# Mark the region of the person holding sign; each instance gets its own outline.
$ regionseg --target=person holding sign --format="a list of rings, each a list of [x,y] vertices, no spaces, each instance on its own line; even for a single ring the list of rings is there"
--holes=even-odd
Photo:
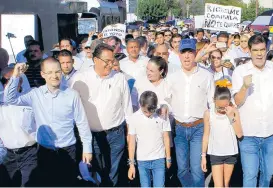
[[[273,143],[273,121],[272,117],[273,111],[273,87],[272,89],[273,81],[273,66],[272,62],[266,60],[266,39],[261,35],[254,35],[249,40],[249,46],[251,57],[252,58],[248,63],[238,66],[235,70],[232,77],[233,84],[232,87],[232,93],[234,96],[235,102],[238,107],[241,118],[241,122],[244,135],[244,139],[239,143],[243,173],[243,187],[256,187],[258,174],[260,169],[259,187],[269,187],[273,172],[273,151],[272,147]]]

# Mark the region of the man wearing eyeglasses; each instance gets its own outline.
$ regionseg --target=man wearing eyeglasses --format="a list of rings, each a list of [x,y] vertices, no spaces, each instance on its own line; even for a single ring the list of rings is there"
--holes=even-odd
[[[74,122],[77,126],[80,137],[83,144],[83,148],[82,161],[89,164],[92,159],[92,148],[91,146],[92,138],[84,108],[79,95],[76,91],[61,85],[62,70],[59,62],[52,58],[47,58],[41,62],[41,76],[46,80],[46,85],[33,89],[25,95],[18,96],[17,88],[20,80],[20,76],[26,69],[26,64],[17,64],[14,69],[13,75],[6,87],[5,95],[6,103],[9,104],[23,106],[28,106],[32,107],[37,127],[36,140],[39,144],[38,159],[38,167],[40,174],[39,182],[41,186],[74,186],[76,181],[78,165],[76,163],[76,140],[74,132]]]
[[[243,187],[257,187],[257,178],[260,171],[259,187],[269,187],[273,172],[273,151],[272,147],[273,143],[273,121],[272,117],[273,111],[273,91],[272,87],[273,83],[273,67],[272,62],[266,60],[266,39],[261,35],[253,35],[249,40],[249,46],[251,57],[251,59],[248,63],[238,66],[233,73],[232,80],[232,92],[236,104],[239,108],[240,117],[244,136],[243,140],[239,142],[243,175]]]
[[[100,186],[108,187],[109,186],[116,186],[118,181],[118,169],[122,155],[123,155],[125,147],[125,129],[126,125],[125,121],[132,113],[132,105],[129,88],[124,74],[113,70],[113,64],[115,63],[114,52],[113,48],[106,44],[99,44],[95,49],[93,55],[93,60],[95,65],[86,71],[78,73],[73,77],[71,87],[79,92],[85,109],[88,116],[88,120],[93,136],[93,152],[95,156],[95,159],[92,164],[92,168],[102,176],[102,182]]]

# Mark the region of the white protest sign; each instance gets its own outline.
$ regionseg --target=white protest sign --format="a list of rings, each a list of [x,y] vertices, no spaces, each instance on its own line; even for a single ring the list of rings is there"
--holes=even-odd
[[[126,29],[126,25],[122,24],[116,24],[112,25],[109,25],[104,28],[102,32],[103,34],[103,38],[106,38],[111,36],[115,36],[122,40],[125,39]]]
[[[204,15],[197,15],[199,16],[194,16],[195,28],[204,28]]]
[[[232,6],[224,6],[215,4],[211,4],[207,3],[205,6],[205,12],[204,29],[214,30],[221,31],[226,31],[231,33],[238,32],[239,32],[241,20],[241,8]]]

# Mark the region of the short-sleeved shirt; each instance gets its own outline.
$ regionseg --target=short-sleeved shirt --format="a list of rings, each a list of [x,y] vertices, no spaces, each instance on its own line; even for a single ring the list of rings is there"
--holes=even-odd
[[[163,133],[166,132],[171,131],[170,122],[163,119],[156,114],[152,115],[150,118],[144,115],[140,109],[136,112],[128,119],[129,129],[129,135],[134,135],[136,136],[137,146],[137,160],[143,161],[150,160],[154,160],[162,158],[165,158],[165,148],[164,144]]]

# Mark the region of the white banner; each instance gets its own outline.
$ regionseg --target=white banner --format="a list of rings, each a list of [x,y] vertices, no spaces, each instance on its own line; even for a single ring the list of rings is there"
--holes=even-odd
[[[199,28],[204,28],[204,15],[197,15],[199,16],[194,16],[195,23],[195,27],[196,29]]]
[[[226,31],[231,33],[238,32],[239,32],[241,20],[241,8],[232,6],[224,6],[215,4],[211,4],[207,3],[205,6],[205,12],[204,29],[214,30],[219,31]]]
[[[109,25],[104,28],[102,32],[103,34],[103,38],[106,38],[111,36],[115,36],[121,39],[121,40],[125,39],[126,29],[126,25],[122,24],[115,24],[113,25]]]

